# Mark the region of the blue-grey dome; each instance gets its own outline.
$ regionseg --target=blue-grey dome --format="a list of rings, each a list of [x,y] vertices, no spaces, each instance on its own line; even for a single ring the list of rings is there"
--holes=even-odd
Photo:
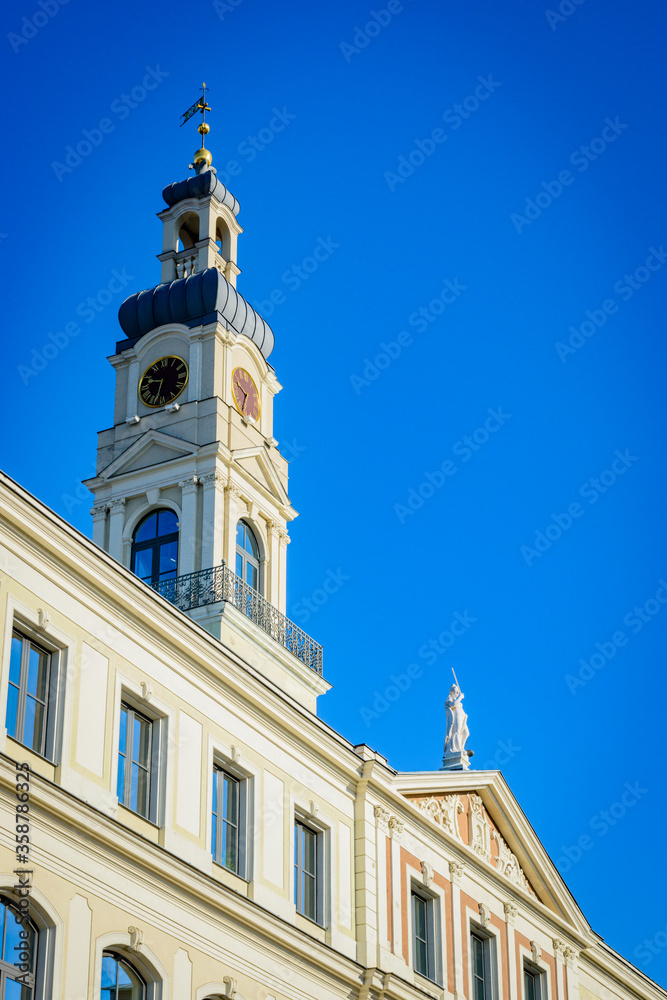
[[[135,342],[155,328],[170,323],[180,323],[191,327],[207,324],[220,319],[237,334],[246,336],[256,344],[266,360],[274,347],[274,336],[272,330],[264,320],[236,290],[216,268],[209,268],[193,275],[138,292],[129,297],[121,304],[118,315],[120,325],[129,340]]]
[[[173,183],[164,188],[162,194],[165,201],[170,207],[188,198],[201,198],[212,194],[223,204],[227,205],[236,216],[241,208],[238,201],[218,178],[213,170],[207,170],[185,180]]]

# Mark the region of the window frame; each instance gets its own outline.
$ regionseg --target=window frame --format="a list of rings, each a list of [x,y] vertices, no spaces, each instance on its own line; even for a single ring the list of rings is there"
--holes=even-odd
[[[165,721],[162,717],[149,712],[144,706],[138,707],[135,699],[123,689],[120,698],[118,732],[116,750],[116,786],[115,790],[119,804],[137,816],[157,826],[158,824],[159,798],[161,784],[160,775],[161,746],[163,738],[162,730]],[[134,750],[133,727],[129,726],[130,716],[139,717],[150,725],[150,739],[148,776],[147,815],[131,807],[131,789],[132,767],[125,766],[123,786],[123,799],[118,794],[119,761],[121,756],[120,746],[121,732],[120,721],[124,710],[128,712],[128,724],[126,730],[126,751],[122,756],[132,764],[131,755]],[[129,801],[126,797],[129,789],[130,795]]]
[[[32,920],[21,919],[16,901],[0,891],[0,907],[8,909],[13,913],[16,920],[23,929],[27,925],[34,936],[31,957],[33,966],[31,972],[26,974],[29,980],[23,985],[31,991],[29,1000],[36,1000],[40,983],[40,930]],[[6,930],[4,922],[0,926],[0,997],[4,997],[7,979],[15,980],[16,974],[20,975],[24,974],[21,968],[15,964],[10,963],[2,959],[2,954],[5,938]]]
[[[130,967],[139,981],[141,989],[141,996],[136,1000],[146,1000],[148,985],[142,975],[137,969],[133,963],[123,955],[113,949],[104,949],[102,953],[102,963],[105,958],[109,957],[116,961],[117,964],[124,964]],[[111,1000],[118,1000],[118,984],[115,985],[116,997]],[[100,996],[102,989],[100,977]]]
[[[413,880],[410,885],[411,904],[410,909],[411,925],[412,969],[418,975],[432,983],[440,986],[440,961],[438,927],[438,908],[439,898],[434,896]],[[426,971],[417,968],[417,941],[422,939],[417,937],[416,904],[417,900],[425,905],[426,951]]]
[[[58,634],[57,641],[52,635],[59,630],[42,627],[31,619],[34,613],[10,602],[8,609],[6,640],[6,654],[3,665],[6,675],[3,722],[8,737],[23,746],[29,753],[33,753],[53,765],[57,765],[62,749],[61,745],[62,739],[68,640]],[[9,675],[11,662],[12,640],[16,637],[36,646],[49,657],[49,673],[46,690],[44,735],[40,750],[34,749],[18,737],[18,722],[21,714],[20,693],[17,717],[17,735],[11,736],[8,731]]]
[[[526,977],[529,976],[534,980],[534,1000],[548,1000],[548,995],[546,985],[545,970],[540,968],[532,962],[524,958],[522,972],[523,973],[522,982],[523,1000],[528,1000],[526,988]]]
[[[476,1000],[475,993],[475,979],[473,942],[474,938],[481,943],[483,948],[484,978],[484,1000],[498,1000],[499,992],[496,949],[496,935],[479,925],[470,921],[468,934],[469,950],[469,962],[470,992],[471,1000]]]
[[[210,818],[211,822],[210,843],[213,862],[228,872],[248,882],[248,804],[249,796],[248,785],[249,777],[231,766],[225,761],[219,759],[214,756],[210,771],[211,779],[211,799]],[[225,778],[234,782],[238,785],[236,819],[236,869],[231,868],[221,860],[224,853],[222,850],[224,825],[226,821],[222,818],[222,808]],[[216,780],[218,784],[217,791],[218,810],[216,814],[213,810],[213,784]],[[216,816],[216,844],[213,843],[213,816]]]
[[[149,586],[155,586],[178,578],[181,547],[180,543],[181,537],[180,527],[174,532],[161,536],[156,534],[155,538],[150,539],[140,542],[135,542],[135,537],[143,525],[154,515],[158,518],[157,526],[159,526],[159,513],[166,512],[173,514],[179,524],[179,513],[170,506],[157,506],[143,514],[139,519],[132,530],[132,535],[130,557],[130,566],[131,572],[138,576],[135,567],[137,553],[145,551],[152,551],[151,570],[151,576],[150,580],[138,577]],[[159,561],[159,554],[161,546],[176,541],[177,550],[175,577],[167,576],[160,580]]]
[[[235,533],[235,561],[234,570],[236,574],[243,582],[247,586],[259,593],[263,595],[262,550],[257,531],[252,526],[244,517],[240,517],[237,522],[235,531],[238,533],[239,526],[242,524],[254,540],[257,550],[257,555],[256,557],[239,545],[238,540]],[[250,565],[256,570],[257,578],[257,587],[253,588],[247,581],[247,566]],[[238,557],[240,556],[242,560],[242,573],[237,573]]]
[[[324,831],[310,819],[295,811],[293,825],[294,847],[292,867],[294,884],[294,902],[296,913],[300,916],[321,928],[326,928],[325,917],[324,881],[326,844]],[[315,839],[315,865],[313,873],[305,872],[303,865],[302,841],[299,835],[299,830],[310,833]],[[306,899],[303,892],[303,873],[315,879],[315,915],[311,916],[300,908],[300,898]]]

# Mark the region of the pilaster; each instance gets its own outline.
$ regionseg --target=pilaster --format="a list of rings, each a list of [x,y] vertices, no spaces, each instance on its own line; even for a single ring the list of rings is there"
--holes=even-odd
[[[514,929],[518,913],[518,908],[513,902],[509,901],[504,903],[504,910],[506,925],[508,955],[509,977],[509,1000],[520,1000],[517,996],[517,977],[516,958],[515,935]]]
[[[106,537],[106,526],[108,509],[106,504],[93,505],[90,512],[93,520],[93,542],[102,549],[105,549]]]
[[[454,949],[455,997],[459,1000],[463,1000],[464,992],[463,937],[461,903],[461,884],[464,872],[464,864],[450,860],[449,864],[451,887],[452,915],[451,913]]]
[[[109,526],[109,539],[108,548],[109,554],[119,562],[123,564],[123,531],[124,527],[126,498],[117,498],[109,502],[110,519]]]
[[[239,518],[241,501],[241,495],[240,488],[234,483],[229,482],[224,489],[224,499],[226,534],[223,544],[223,557],[227,565],[232,571],[236,572],[236,526]]]
[[[201,551],[202,569],[207,569],[221,564],[223,557],[224,535],[224,502],[225,496],[223,476],[220,472],[216,471],[201,476],[200,480],[203,490],[203,501],[201,543]]]
[[[563,985],[564,968],[563,968],[565,945],[562,940],[554,938],[553,941],[554,958],[556,974],[557,994],[557,1000],[563,1000],[564,996]]]
[[[197,493],[199,481],[195,475],[179,482],[182,497],[179,533],[179,576],[194,572],[196,567],[196,533],[197,511]]]

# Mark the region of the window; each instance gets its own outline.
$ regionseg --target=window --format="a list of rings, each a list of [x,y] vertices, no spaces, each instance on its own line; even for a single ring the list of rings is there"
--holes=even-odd
[[[35,980],[38,934],[31,925],[20,922],[16,910],[8,900],[0,897],[0,1000],[33,1000],[35,993]]]
[[[101,1000],[144,1000],[146,994],[145,985],[143,981],[129,963],[112,953],[104,952],[102,960],[101,991]]]
[[[237,526],[236,541],[236,574],[246,583],[255,590],[260,591],[260,575],[259,548],[254,534],[248,525],[243,521],[239,521]]]
[[[473,989],[472,1000],[491,1000],[491,989],[490,940],[479,933],[472,932],[471,938],[472,982]]]
[[[524,965],[524,1000],[542,1000],[543,996],[542,983],[542,974],[540,970],[536,968]]]
[[[242,839],[245,833],[242,823],[245,803],[245,782],[229,774],[218,766],[213,766],[212,795],[212,838],[211,847],[214,860],[232,872],[244,877],[245,862]]]
[[[132,547],[131,568],[133,572],[146,582],[153,585],[163,581],[176,578],[178,566],[178,521],[175,513],[171,510],[161,509],[151,513],[144,518],[135,530]]]
[[[321,863],[322,835],[299,821],[295,820],[294,871],[295,903],[297,912],[318,923],[322,923]]]
[[[413,890],[412,895],[413,951],[413,966],[416,972],[435,982],[435,958],[434,903],[433,899]]]
[[[51,679],[51,654],[19,632],[14,631],[12,635],[6,721],[8,735],[45,757],[46,751],[49,692]]]
[[[123,702],[121,709],[118,761],[117,792],[119,802],[145,818],[150,819],[153,753],[153,722]]]

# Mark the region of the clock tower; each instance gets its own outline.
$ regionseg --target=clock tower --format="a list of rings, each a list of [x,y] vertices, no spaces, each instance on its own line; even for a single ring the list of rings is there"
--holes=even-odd
[[[163,188],[165,207],[158,214],[163,226],[160,284],[129,296],[119,308],[119,322],[124,335],[109,360],[117,374],[113,426],[99,433],[96,477],[85,482],[96,498],[92,509],[94,542],[219,638],[227,603],[235,606],[309,666],[321,672],[321,649],[284,617],[286,602],[286,555],[289,523],[296,515],[287,494],[288,470],[273,434],[273,399],[281,387],[268,360],[275,340],[270,327],[237,290],[237,252],[239,203],[217,176],[204,140],[210,126],[201,122],[202,148],[195,153],[191,176]],[[196,111],[209,111],[204,98],[197,103]]]

